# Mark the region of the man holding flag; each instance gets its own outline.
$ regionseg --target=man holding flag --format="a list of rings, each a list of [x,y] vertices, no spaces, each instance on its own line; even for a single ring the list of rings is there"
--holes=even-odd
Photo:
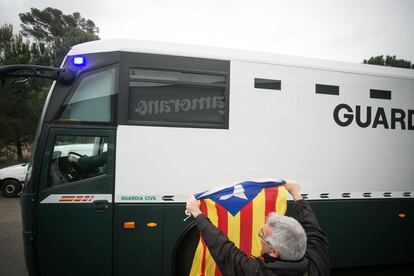
[[[319,224],[309,204],[302,199],[299,185],[295,182],[282,182],[278,185],[285,184],[287,190],[294,200],[294,207],[298,213],[298,220],[279,214],[282,212],[272,212],[267,215],[266,223],[261,227],[257,234],[260,239],[261,245],[260,257],[251,257],[246,251],[239,248],[208,219],[200,209],[199,203],[194,196],[188,200],[186,209],[195,219],[196,225],[201,234],[202,243],[208,250],[217,265],[214,275],[318,275],[329,275],[328,241]],[[237,211],[243,208],[246,204],[235,210],[234,204],[228,204],[231,197],[240,202],[257,197],[259,192],[254,191],[257,184],[271,187],[272,183],[268,182],[264,183],[245,182],[233,187],[233,192],[228,195],[218,195],[214,200],[216,205],[224,205],[227,211],[235,215]],[[201,207],[207,212],[207,208],[202,207],[206,204],[201,200]],[[204,194],[197,194],[197,199],[202,199]],[[198,271],[202,275],[208,275],[207,271]],[[251,225],[241,225],[240,227],[251,227]],[[251,187],[253,192],[248,192]],[[214,192],[213,196],[218,194]]]

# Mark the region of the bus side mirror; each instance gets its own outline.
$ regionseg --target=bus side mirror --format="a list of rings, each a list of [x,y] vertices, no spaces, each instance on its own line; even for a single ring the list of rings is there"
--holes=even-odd
[[[34,77],[35,78],[43,78],[55,80],[61,83],[66,86],[71,85],[74,81],[76,77],[76,73],[70,69],[64,68],[57,68],[49,66],[33,65],[16,65],[10,65],[0,66],[0,73],[1,81],[4,85],[5,78],[24,78],[19,81],[24,82],[28,78]]]

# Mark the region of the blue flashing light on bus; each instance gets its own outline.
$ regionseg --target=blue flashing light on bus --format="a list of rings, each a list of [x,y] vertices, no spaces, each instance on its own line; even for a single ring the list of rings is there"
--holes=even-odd
[[[73,64],[77,66],[82,66],[86,64],[86,59],[84,57],[80,56],[77,56],[73,58]]]

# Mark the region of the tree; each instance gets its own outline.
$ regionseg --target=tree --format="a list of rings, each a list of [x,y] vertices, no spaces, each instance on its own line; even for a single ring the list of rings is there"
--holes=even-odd
[[[99,30],[92,20],[82,18],[79,12],[66,15],[59,10],[49,7],[43,10],[32,8],[30,12],[19,14],[22,30],[18,35],[13,33],[13,26],[6,24],[0,27],[0,66],[11,64],[30,64],[60,66],[64,57],[72,46],[80,43],[98,39]],[[29,79],[27,80],[12,80],[6,82],[0,95],[0,155],[2,148],[14,145],[20,163],[23,159],[23,147],[32,143],[34,139],[36,128],[47,93],[52,81],[41,79]]]
[[[0,127],[1,131],[0,140],[0,145],[3,146],[11,144],[15,146],[19,163],[23,161],[23,145],[32,143],[37,123],[46,93],[46,85],[50,85],[50,81],[38,80],[18,80],[16,81],[10,81],[6,82],[2,90],[2,95],[0,95]],[[31,64],[40,62],[40,64],[50,64],[49,55],[42,44],[34,43],[24,39],[22,35],[13,35],[13,26],[5,24],[0,29],[0,65],[17,64]]]
[[[385,59],[383,55],[379,55],[381,56],[372,57],[367,60],[365,58],[363,61],[364,64],[372,64],[377,65],[394,67],[405,68],[410,68],[414,69],[414,64],[411,64],[411,61],[409,61],[402,59],[397,59],[395,54],[394,56],[387,55]]]
[[[59,66],[63,60],[64,57],[72,46],[80,43],[99,39],[99,29],[92,20],[81,17],[80,13],[76,12],[72,14],[65,15],[60,10],[49,7],[41,10],[32,7],[30,12],[19,14],[22,29],[21,33],[23,36],[33,38],[38,42],[43,43],[50,49],[52,60],[52,64],[55,66]]]

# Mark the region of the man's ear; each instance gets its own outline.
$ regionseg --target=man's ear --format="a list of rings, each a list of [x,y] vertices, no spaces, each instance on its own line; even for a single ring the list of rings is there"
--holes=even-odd
[[[272,249],[273,250],[269,253],[267,253],[271,256],[276,258],[279,257],[279,254],[276,250]]]

